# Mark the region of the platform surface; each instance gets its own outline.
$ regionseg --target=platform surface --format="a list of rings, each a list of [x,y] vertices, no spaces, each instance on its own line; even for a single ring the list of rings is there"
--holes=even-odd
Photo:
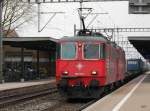
[[[12,82],[8,83],[0,84],[0,91],[8,90],[13,89],[19,88],[32,86],[37,85],[39,85],[51,83],[55,82],[55,79],[54,78],[50,78],[52,79],[42,80],[29,81],[25,82]]]
[[[93,104],[82,111],[150,111],[150,72],[148,72],[136,78],[125,85],[118,89],[112,93],[102,98],[98,101]]]

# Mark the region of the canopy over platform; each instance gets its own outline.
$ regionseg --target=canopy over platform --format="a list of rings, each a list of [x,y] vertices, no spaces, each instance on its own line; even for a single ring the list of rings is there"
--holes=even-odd
[[[21,69],[20,78],[21,81],[24,81],[25,76],[26,77],[25,69],[24,65],[25,67],[24,56],[25,58],[24,51],[25,53],[24,49],[35,50],[37,51],[37,55],[36,56],[37,60],[36,65],[37,66],[36,69],[37,75],[39,79],[41,77],[40,72],[40,52],[38,51],[43,51],[50,52],[50,55],[49,60],[50,58],[54,58],[56,57],[55,53],[56,55],[56,48],[57,42],[58,40],[53,38],[47,37],[6,37],[4,38],[3,39],[3,44],[6,45],[10,45],[12,47],[16,47],[22,49],[20,50],[20,54],[21,62],[20,60],[21,65]],[[55,75],[54,66],[55,68],[55,63],[51,61],[50,65],[52,70],[51,71],[51,76],[54,72]]]
[[[31,49],[35,50],[39,50],[48,51],[48,50],[55,51],[56,49],[56,45],[58,40],[50,37],[14,37],[12,38],[3,38],[3,44],[6,45],[11,45],[13,47],[17,47],[30,49],[33,50]]]
[[[141,54],[141,56],[142,54],[145,59],[150,59],[150,37],[148,36],[133,36],[135,37],[131,36],[133,37],[128,37],[128,41],[129,40],[132,45],[133,43],[133,45]]]

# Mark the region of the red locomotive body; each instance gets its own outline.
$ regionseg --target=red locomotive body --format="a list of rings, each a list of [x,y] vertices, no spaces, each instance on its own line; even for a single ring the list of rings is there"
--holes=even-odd
[[[68,98],[96,98],[100,96],[105,90],[107,88],[109,88],[120,83],[124,80],[125,68],[125,56],[124,52],[120,47],[106,39],[103,35],[92,35],[88,36],[85,36],[67,37],[60,39],[59,44],[57,50],[56,72],[56,79],[58,88],[60,93]]]

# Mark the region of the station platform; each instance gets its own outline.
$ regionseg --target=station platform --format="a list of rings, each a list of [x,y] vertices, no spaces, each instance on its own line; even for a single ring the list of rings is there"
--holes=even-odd
[[[140,76],[134,79],[125,85],[121,87],[115,91],[108,95],[102,98],[98,101],[91,105],[82,111],[150,111],[150,72],[146,72],[148,73],[143,74]]]
[[[32,81],[18,82],[10,82],[8,83],[0,84],[0,92],[3,91],[17,89],[26,87],[35,86],[47,84],[51,83],[55,83],[55,78],[51,78],[49,79],[48,79],[44,80],[46,79],[42,80],[36,80]]]

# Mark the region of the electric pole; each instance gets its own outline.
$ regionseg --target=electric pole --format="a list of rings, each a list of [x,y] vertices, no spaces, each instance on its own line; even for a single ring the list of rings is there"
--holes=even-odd
[[[2,18],[3,4],[3,0],[1,0],[0,3],[0,83],[3,83],[4,82],[3,77],[3,29]]]

